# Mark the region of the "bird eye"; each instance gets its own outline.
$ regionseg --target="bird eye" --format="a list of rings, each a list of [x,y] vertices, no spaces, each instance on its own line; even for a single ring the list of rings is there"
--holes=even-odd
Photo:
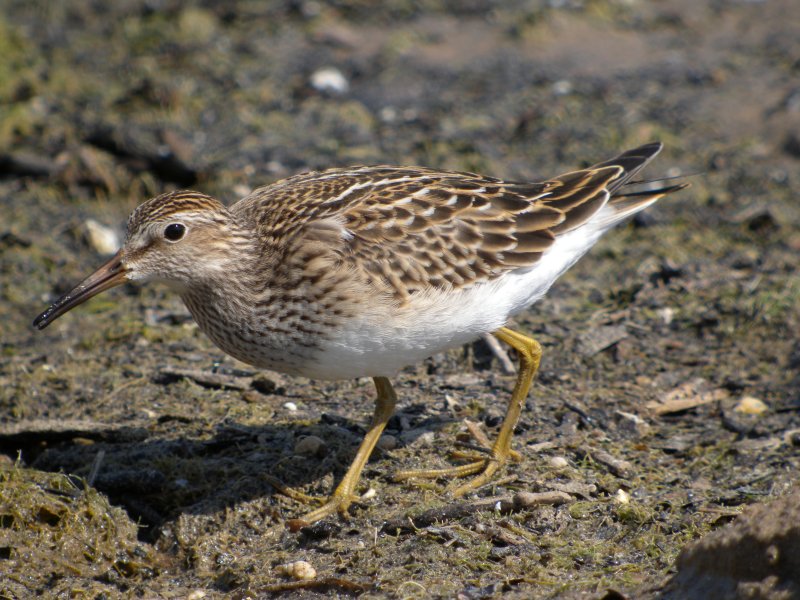
[[[174,223],[167,225],[164,231],[164,236],[167,240],[172,242],[176,242],[182,239],[186,232],[186,226],[180,223]]]

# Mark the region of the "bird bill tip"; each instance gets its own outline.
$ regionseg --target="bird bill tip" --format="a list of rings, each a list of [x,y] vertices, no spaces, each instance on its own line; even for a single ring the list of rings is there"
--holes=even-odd
[[[75,307],[85,302],[96,295],[106,290],[119,285],[127,281],[127,271],[122,262],[120,251],[74,288],[60,297],[33,320],[33,326],[39,330],[42,330],[59,317]]]

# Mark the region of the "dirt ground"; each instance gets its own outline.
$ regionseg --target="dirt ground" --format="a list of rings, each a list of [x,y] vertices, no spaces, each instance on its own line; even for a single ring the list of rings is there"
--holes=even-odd
[[[6,0],[0,20],[0,598],[214,598],[359,596],[363,598],[652,598],[673,575],[681,548],[730,522],[746,507],[784,497],[796,490],[800,456],[800,201],[800,5],[794,0],[734,1],[390,1],[180,3],[174,0],[70,3]],[[254,370],[223,355],[197,330],[178,298],[159,285],[115,289],[64,317],[41,333],[30,322],[49,302],[95,268],[123,234],[125,217],[140,201],[166,190],[188,186],[232,202],[253,188],[307,169],[358,163],[418,164],[531,181],[610,157],[620,150],[658,138],[667,145],[647,175],[690,175],[691,187],[609,234],[514,325],[544,344],[544,362],[514,439],[523,459],[471,498],[453,501],[443,480],[420,485],[391,482],[395,470],[452,464],[447,455],[470,419],[495,434],[514,380],[481,342],[409,367],[395,379],[401,405],[362,478],[363,500],[347,522],[334,519],[294,534],[284,524],[306,508],[273,490],[265,474],[309,493],[326,494],[343,474],[372,412],[371,381],[315,382]],[[303,559],[315,567],[316,579],[293,579],[279,566]],[[526,493],[548,494],[531,506]]]

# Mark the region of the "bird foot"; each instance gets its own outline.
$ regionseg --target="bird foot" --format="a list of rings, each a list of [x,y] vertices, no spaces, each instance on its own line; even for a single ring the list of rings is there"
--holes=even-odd
[[[422,478],[427,479],[450,478],[462,478],[480,473],[471,480],[452,490],[453,497],[459,497],[488,483],[496,472],[509,460],[520,461],[522,455],[503,444],[496,443],[492,445],[485,433],[480,429],[477,423],[466,420],[465,424],[469,433],[478,444],[469,446],[474,452],[453,451],[451,457],[457,459],[464,459],[472,461],[466,464],[442,469],[410,470],[397,472],[393,476],[394,481]]]
[[[281,494],[303,504],[310,505],[317,505],[317,508],[298,518],[287,520],[287,527],[291,532],[296,532],[300,529],[337,513],[346,520],[348,516],[347,512],[350,506],[358,498],[352,494],[344,492],[338,488],[329,498],[309,495],[287,486],[279,480],[269,475],[265,475],[266,481]]]
[[[355,497],[351,495],[347,496],[337,495],[335,492],[322,506],[298,518],[287,520],[287,528],[294,533],[301,529],[330,516],[337,514],[344,520],[349,518],[348,510]]]

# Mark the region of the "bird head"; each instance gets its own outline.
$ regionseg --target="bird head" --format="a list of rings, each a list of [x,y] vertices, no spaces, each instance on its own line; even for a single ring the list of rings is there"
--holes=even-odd
[[[203,194],[187,191],[179,191],[164,194],[146,201],[135,209],[128,221],[126,238],[122,248],[104,264],[71,290],[63,295],[33,321],[34,326],[42,330],[60,316],[103,291],[130,281],[162,281],[181,292],[194,285],[199,285],[210,278],[222,276],[230,266],[233,255],[236,224],[231,214],[221,203]]]

